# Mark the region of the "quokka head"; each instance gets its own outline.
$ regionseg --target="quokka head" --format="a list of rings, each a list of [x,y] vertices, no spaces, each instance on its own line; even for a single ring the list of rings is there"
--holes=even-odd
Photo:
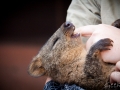
[[[66,65],[68,64],[77,57],[78,54],[79,56],[78,48],[81,44],[82,43],[81,41],[80,34],[76,34],[74,33],[75,27],[72,23],[67,21],[68,22],[63,23],[59,29],[55,32],[43,46],[39,52],[37,56],[35,56],[29,66],[29,71],[28,69],[29,74],[36,77],[44,75],[49,75],[49,73],[55,73],[53,72],[57,73],[59,71],[58,68],[60,68],[63,64]]]

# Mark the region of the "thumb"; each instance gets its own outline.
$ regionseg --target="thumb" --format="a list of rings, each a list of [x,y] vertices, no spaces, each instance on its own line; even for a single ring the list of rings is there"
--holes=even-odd
[[[75,29],[75,33],[79,33],[83,36],[85,37],[89,36],[93,35],[91,34],[96,30],[96,26],[98,25],[89,25],[85,26],[78,28]]]

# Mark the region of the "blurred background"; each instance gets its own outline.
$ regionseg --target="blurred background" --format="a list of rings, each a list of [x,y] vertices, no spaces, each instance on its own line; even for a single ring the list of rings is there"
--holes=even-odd
[[[67,11],[68,8],[71,2],[71,0],[38,0],[40,1],[32,0],[27,1],[25,0],[17,0],[15,1],[11,0],[7,1],[5,0],[0,3],[0,52],[0,90],[41,90],[43,89],[46,78],[47,77],[43,77],[35,78],[30,76],[27,72],[28,66],[33,57],[37,54],[41,47],[54,32],[60,27],[63,22],[65,22]]]

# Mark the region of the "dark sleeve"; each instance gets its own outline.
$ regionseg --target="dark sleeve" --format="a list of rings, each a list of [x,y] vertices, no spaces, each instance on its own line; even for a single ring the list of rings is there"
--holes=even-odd
[[[80,87],[74,84],[71,85],[67,84],[61,84],[57,82],[51,81],[50,81],[46,83],[44,87],[44,90],[85,90]]]

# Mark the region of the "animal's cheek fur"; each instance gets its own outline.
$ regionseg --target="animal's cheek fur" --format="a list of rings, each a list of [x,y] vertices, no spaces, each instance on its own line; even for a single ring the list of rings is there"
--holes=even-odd
[[[61,55],[61,64],[65,65],[66,64],[70,64],[74,62],[79,59],[79,58],[81,55],[80,49],[79,48],[81,47],[75,47],[77,48],[73,48],[68,50],[66,49],[63,53],[63,55]]]

